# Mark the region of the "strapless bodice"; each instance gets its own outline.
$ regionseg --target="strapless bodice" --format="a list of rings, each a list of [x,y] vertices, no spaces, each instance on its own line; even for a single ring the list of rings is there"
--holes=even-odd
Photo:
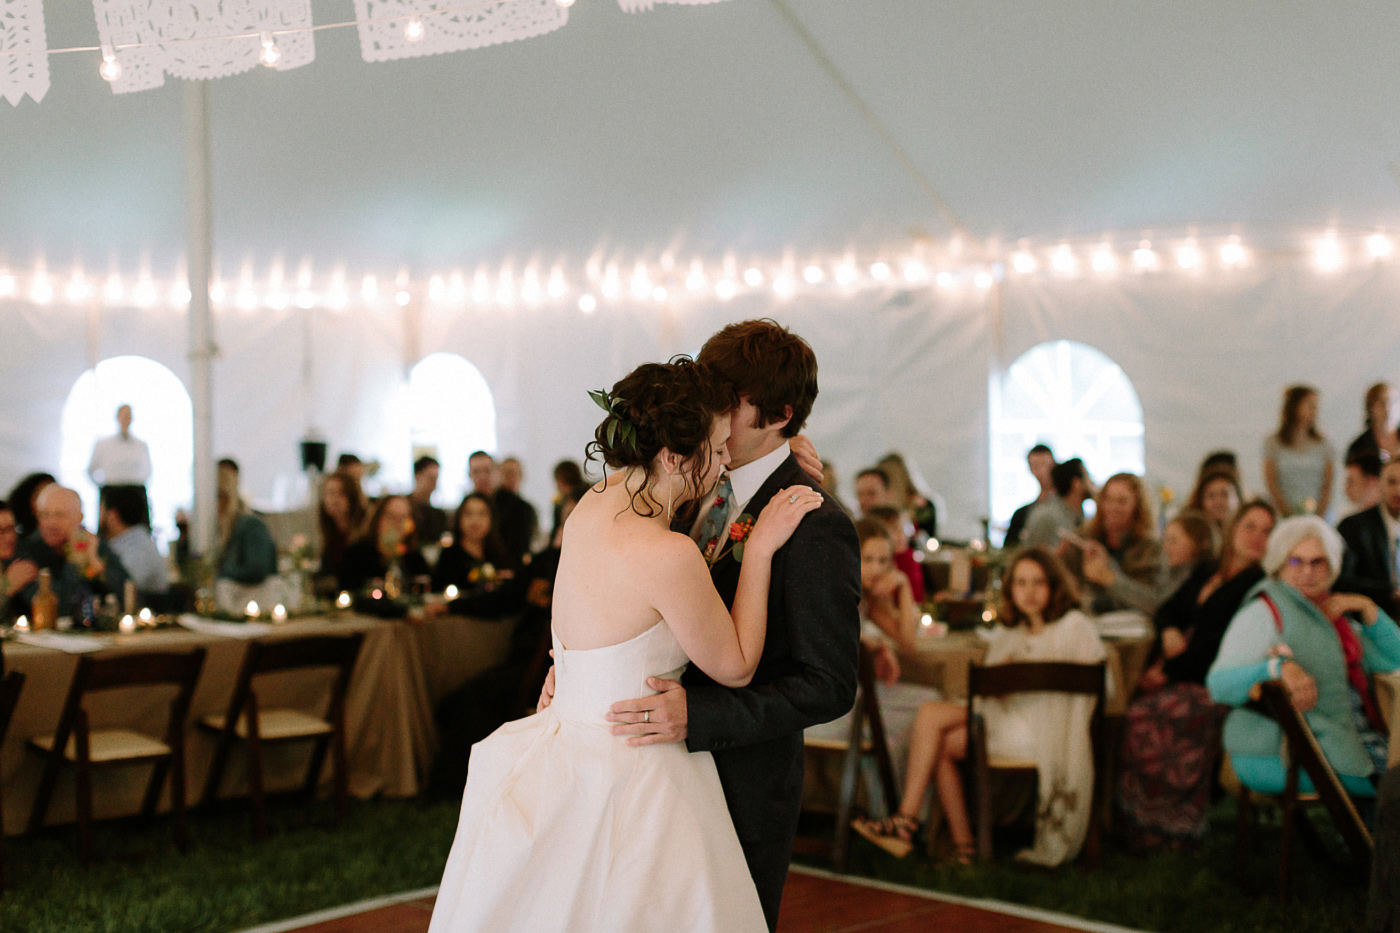
[[[555,694],[550,708],[560,720],[606,726],[605,716],[614,702],[652,695],[657,692],[645,685],[649,676],[677,680],[690,661],[664,620],[626,642],[592,649],[572,650],[563,647],[557,635],[553,635],[555,679]]]

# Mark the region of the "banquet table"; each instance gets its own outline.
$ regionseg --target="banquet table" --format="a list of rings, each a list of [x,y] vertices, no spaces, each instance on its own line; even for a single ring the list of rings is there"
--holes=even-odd
[[[379,619],[349,612],[289,621],[275,626],[266,639],[361,632],[365,637],[345,698],[350,793],[362,798],[380,794],[401,797],[417,795],[438,747],[433,708],[447,693],[504,658],[513,622],[444,616],[419,623]],[[0,785],[3,789],[4,831],[10,835],[24,830],[42,770],[42,757],[25,747],[27,739],[54,731],[78,661],[78,654],[13,641],[3,644],[6,669],[24,672],[27,679],[5,742],[0,748]],[[213,736],[196,726],[201,715],[225,712],[248,641],[211,631],[169,628],[110,637],[110,652],[207,649],[206,660],[192,700],[186,726],[187,792],[192,805],[201,793],[214,746]],[[87,708],[94,729],[122,726],[160,737],[164,732],[173,688],[149,687],[116,690],[89,697]],[[322,715],[328,704],[331,673],[325,669],[282,672],[256,680],[261,708],[292,707]],[[150,765],[96,770],[93,779],[95,817],[102,818],[138,813]],[[264,748],[265,782],[270,792],[300,787],[309,759],[310,743],[290,743]],[[49,824],[74,821],[74,770],[64,768],[49,810]],[[236,750],[224,775],[220,797],[240,796],[247,790],[243,756]],[[331,778],[329,762],[321,780]]]

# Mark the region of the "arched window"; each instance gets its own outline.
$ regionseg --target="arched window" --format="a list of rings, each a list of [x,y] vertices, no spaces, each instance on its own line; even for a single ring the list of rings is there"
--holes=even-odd
[[[1036,345],[1016,360],[993,388],[991,402],[991,504],[994,524],[1005,526],[1015,509],[1039,496],[1039,485],[1026,468],[1026,452],[1037,443],[1046,443],[1060,462],[1078,456],[1098,483],[1117,472],[1144,472],[1144,434],[1142,408],[1132,384],[1120,367],[1100,351],[1080,343],[1061,340]]]
[[[485,379],[475,366],[457,354],[439,352],[427,356],[413,367],[409,378],[407,402],[410,428],[410,440],[414,459],[425,453],[436,457],[441,467],[434,503],[444,508],[455,508],[467,489],[467,460],[472,451],[483,450],[494,453],[497,449],[496,416],[493,395]]]
[[[108,358],[78,377],[68,395],[61,413],[59,478],[62,483],[78,491],[83,499],[85,524],[95,531],[97,524],[98,490],[87,472],[96,440],[117,433],[116,410],[125,403],[133,410],[132,434],[147,443],[153,464],[147,490],[151,507],[152,529],[158,541],[166,544],[176,536],[174,518],[176,509],[190,506],[192,499],[193,422],[191,400],[183,383],[170,369],[155,361],[138,355]]]

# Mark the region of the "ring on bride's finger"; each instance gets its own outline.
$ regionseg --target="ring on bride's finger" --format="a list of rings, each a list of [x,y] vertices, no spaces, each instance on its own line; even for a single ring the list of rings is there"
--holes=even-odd
[[[795,504],[798,498],[797,494],[793,493],[788,498],[788,502],[791,504]]]
[[[643,710],[643,723],[650,723],[650,710]]]

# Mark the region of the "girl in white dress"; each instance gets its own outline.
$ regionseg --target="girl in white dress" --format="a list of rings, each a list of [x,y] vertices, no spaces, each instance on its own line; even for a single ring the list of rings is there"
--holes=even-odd
[[[679,357],[670,364],[645,364],[595,399],[608,413],[589,448],[616,471],[585,495],[565,525],[554,602],[555,691],[547,710],[506,725],[473,748],[459,826],[437,899],[429,933],[540,931],[616,933],[670,930],[759,933],[768,929],[709,753],[689,753],[683,744],[639,745],[612,734],[605,717],[612,702],[654,694],[646,685],[650,677],[676,679],[689,661],[726,686],[744,686],[752,676],[764,646],[771,557],[821,499],[820,492],[805,486],[781,490],[743,539],[742,570],[732,614],[723,607],[696,542],[670,530],[677,508],[711,493],[727,460],[730,400],[700,365]]]
[[[978,702],[986,724],[989,756],[1035,760],[1039,781],[1035,844],[1017,857],[1041,865],[1057,865],[1077,855],[1087,831],[1094,772],[1088,729],[1094,698],[1064,694],[1022,693]],[[1078,609],[1075,588],[1059,559],[1039,547],[1017,552],[1004,571],[1000,617],[982,663],[992,665],[1015,662],[1050,661],[1089,663],[1103,660],[1106,653],[1093,622]],[[897,812],[885,820],[857,820],[853,825],[859,833],[899,857],[907,856],[921,824],[918,816],[930,783],[934,784],[960,863],[971,863],[975,849],[957,763],[965,758],[967,747],[967,701],[937,701],[924,704],[918,711],[913,729],[903,797]]]

